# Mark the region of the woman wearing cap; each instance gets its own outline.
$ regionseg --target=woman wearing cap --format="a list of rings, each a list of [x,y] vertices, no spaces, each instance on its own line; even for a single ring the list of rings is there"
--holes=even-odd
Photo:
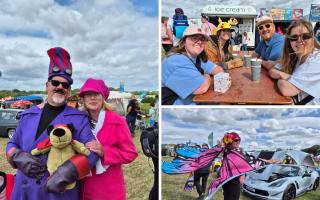
[[[320,52],[319,50],[320,46],[314,37],[311,23],[303,20],[299,20],[292,23],[288,28],[287,34],[285,38],[284,46],[282,56],[280,60],[281,70],[275,69],[271,69],[269,73],[271,77],[278,80],[277,84],[280,91],[284,96],[293,97],[296,105],[303,105],[307,104],[312,105],[320,105]]]
[[[89,115],[91,128],[97,140],[87,143],[86,147],[99,155],[100,159],[92,170],[92,176],[87,177],[83,182],[82,199],[107,199],[124,200],[126,192],[122,168],[121,165],[131,163],[137,156],[137,152],[132,140],[126,121],[116,113],[111,111],[111,106],[105,102],[109,95],[109,90],[103,81],[89,78],[80,89],[80,96],[83,103],[83,107],[81,110],[86,111]]]
[[[234,30],[231,25],[233,25],[238,24],[236,20],[232,18],[230,18],[228,22],[223,22],[219,17],[219,24],[217,28],[216,29],[215,35],[211,37],[212,41],[208,42],[205,48],[209,60],[215,63],[226,62],[232,59],[232,51],[233,53],[231,42],[231,34]]]
[[[192,27],[188,27],[185,31],[183,37],[176,46],[172,48],[168,55],[168,57],[163,60],[162,65],[162,104],[187,105],[194,104],[192,98],[196,95],[202,94],[206,92],[211,84],[211,80],[210,75],[213,75],[223,71],[223,69],[209,61],[208,61],[206,53],[204,52],[204,48],[209,38],[200,28]]]

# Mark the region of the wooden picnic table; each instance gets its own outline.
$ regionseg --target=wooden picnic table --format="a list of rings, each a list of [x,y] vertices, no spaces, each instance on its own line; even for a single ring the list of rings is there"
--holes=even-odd
[[[253,82],[251,79],[251,69],[248,67],[240,67],[228,71],[231,77],[231,86],[226,93],[221,93],[213,91],[213,86],[210,86],[209,90],[205,94],[195,96],[193,99],[194,102],[208,104],[212,103],[233,104],[262,104],[267,105],[272,104],[285,105],[289,105],[293,104],[292,98],[282,96],[279,90],[278,91],[276,80],[271,79],[268,74],[267,70],[262,67],[261,71],[260,80],[259,82]]]

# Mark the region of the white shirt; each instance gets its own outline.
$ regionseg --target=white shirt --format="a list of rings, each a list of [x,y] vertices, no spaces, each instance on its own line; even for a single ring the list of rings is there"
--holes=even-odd
[[[305,62],[296,68],[291,76],[288,81],[296,87],[300,89],[301,91],[298,95],[298,99],[299,101],[305,98],[306,96],[311,95],[315,98],[306,105],[320,105],[320,52],[319,50],[315,50],[306,60]]]

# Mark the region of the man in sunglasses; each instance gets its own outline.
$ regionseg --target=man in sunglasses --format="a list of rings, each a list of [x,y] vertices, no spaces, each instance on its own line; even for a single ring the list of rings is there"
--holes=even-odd
[[[261,39],[252,56],[253,57],[261,58],[262,60],[262,66],[269,70],[275,66],[278,62],[281,56],[284,43],[284,36],[279,34],[275,32],[275,26],[272,18],[266,15],[264,15],[257,19],[256,23]]]
[[[72,76],[72,66],[69,53],[63,48],[58,47],[49,49],[47,53],[50,57],[48,81],[46,83],[46,89],[48,96],[46,102],[31,108],[23,112],[16,130],[12,138],[8,143],[6,149],[6,155],[9,162],[17,171],[14,188],[12,194],[12,199],[80,199],[79,184],[73,189],[66,191],[66,186],[80,179],[89,174],[91,166],[94,166],[98,158],[96,154],[92,153],[87,157],[82,155],[76,155],[65,162],[50,176],[46,168],[47,158],[47,153],[36,157],[30,154],[31,150],[37,147],[45,147],[49,145],[47,128],[51,125],[64,124],[72,124],[75,130],[73,132],[73,138],[85,144],[95,138],[90,129],[87,116],[83,113],[71,107],[67,106],[67,99],[69,95],[73,81]]]

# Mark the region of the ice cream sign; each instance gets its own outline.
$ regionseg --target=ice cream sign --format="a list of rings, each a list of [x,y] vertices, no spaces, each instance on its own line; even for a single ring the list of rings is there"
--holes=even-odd
[[[226,15],[257,15],[256,10],[251,6],[234,6],[226,5],[228,6],[214,5],[209,5],[205,7],[204,6],[202,13],[207,14]]]

